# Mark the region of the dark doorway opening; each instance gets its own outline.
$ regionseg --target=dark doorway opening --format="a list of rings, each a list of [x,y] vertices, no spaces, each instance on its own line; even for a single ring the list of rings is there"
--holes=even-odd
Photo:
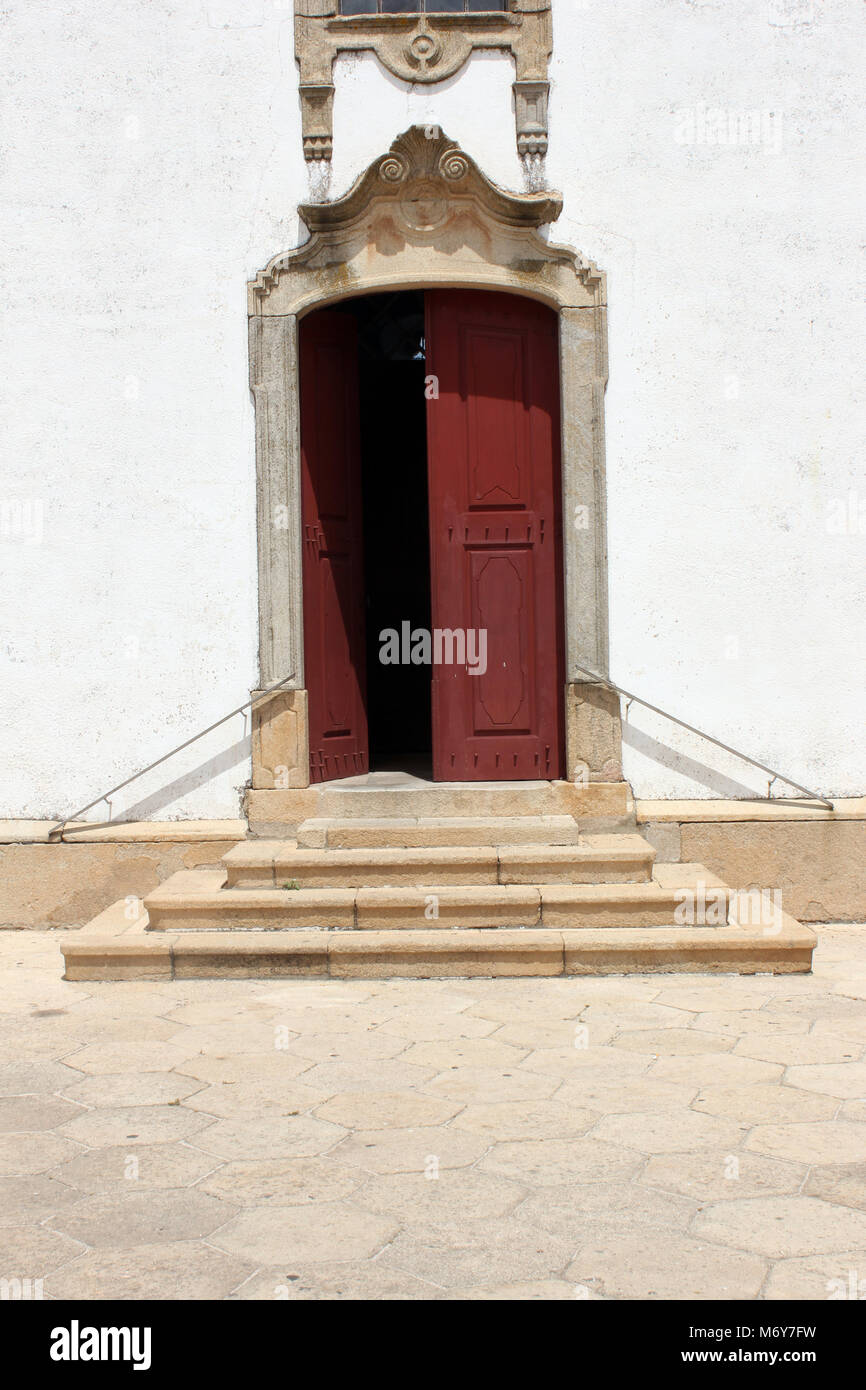
[[[362,297],[345,305],[357,319],[359,337],[361,458],[367,659],[366,663],[370,771],[400,770],[424,777],[432,776],[431,666],[382,662],[383,634],[396,631],[404,648],[403,633],[431,628],[431,595],[425,377],[425,303],[423,293],[402,292]]]

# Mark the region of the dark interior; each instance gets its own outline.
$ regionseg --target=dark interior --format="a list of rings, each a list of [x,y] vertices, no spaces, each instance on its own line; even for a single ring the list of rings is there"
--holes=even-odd
[[[410,623],[412,630],[431,627],[431,596],[426,419],[423,293],[404,292],[362,297],[345,305],[357,317],[359,328],[361,440],[364,527],[364,564],[367,648],[367,706],[371,771],[400,770],[432,777],[431,667],[380,662],[381,632]]]

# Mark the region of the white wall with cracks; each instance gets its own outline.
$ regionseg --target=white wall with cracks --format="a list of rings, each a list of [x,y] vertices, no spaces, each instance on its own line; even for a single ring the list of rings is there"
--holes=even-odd
[[[9,0],[3,11],[2,368],[4,459],[0,489],[0,815],[61,817],[243,701],[257,682],[254,434],[247,373],[246,280],[300,237],[296,205],[310,195],[301,144],[290,0],[153,0],[145,7],[128,0]],[[551,237],[574,245],[609,274],[611,375],[606,404],[612,675],[624,685],[827,794],[864,794],[864,589],[866,522],[863,422],[855,404],[862,369],[863,5],[854,0],[560,0],[556,5],[547,184],[565,194],[565,210]],[[520,189],[507,57],[483,56],[441,87],[408,89],[367,56],[338,64],[332,194],[338,194],[411,122],[438,122],[498,182]],[[143,817],[234,816],[249,773],[247,728],[241,716],[115,799],[113,810]],[[626,727],[626,774],[642,797],[740,795],[765,788],[764,778],[633,706]]]

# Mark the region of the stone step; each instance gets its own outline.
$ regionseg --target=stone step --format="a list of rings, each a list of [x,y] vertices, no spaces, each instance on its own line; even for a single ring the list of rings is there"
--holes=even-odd
[[[558,884],[644,882],[650,879],[655,852],[640,835],[622,835],[587,837],[578,845],[508,845],[488,848],[459,846],[422,848],[308,849],[289,847],[282,841],[243,841],[224,856],[228,889],[300,889],[437,886],[554,883]]]
[[[570,929],[588,927],[619,928],[674,925],[682,900],[680,888],[655,882],[634,883],[449,886],[284,889],[278,888],[228,888],[224,870],[195,870],[176,873],[144,900],[151,931],[186,931],[248,929],[413,930],[535,928]],[[701,866],[678,865],[686,885]],[[729,890],[720,889],[719,917],[726,917]]]
[[[314,849],[405,849],[456,846],[469,848],[519,844],[576,845],[579,838],[578,824],[572,815],[549,816],[461,817],[309,818],[298,827],[297,842],[299,847]]]
[[[629,786],[626,782],[580,784],[565,782],[468,783],[433,783],[396,777],[391,784],[386,777],[370,776],[297,789],[249,790],[244,803],[252,834],[263,837],[296,836],[299,825],[311,819],[367,819],[494,818],[572,816],[586,829],[635,828],[635,809]]]
[[[65,934],[62,946],[67,980],[143,980],[209,978],[446,978],[554,976],[678,973],[809,973],[816,934],[784,914],[777,935],[746,927],[625,929],[436,932],[427,930],[351,932],[189,932],[176,934],[148,931],[146,915],[132,925],[126,920],[127,904],[123,899],[93,922],[94,930]]]

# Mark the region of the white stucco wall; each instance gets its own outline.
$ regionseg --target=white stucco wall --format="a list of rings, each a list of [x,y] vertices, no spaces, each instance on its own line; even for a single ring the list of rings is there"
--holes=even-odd
[[[255,443],[247,377],[245,281],[299,236],[296,205],[306,197],[289,0],[213,0],[213,4],[92,0],[44,5],[10,0],[1,19],[5,164],[0,201],[3,302],[0,654],[0,815],[62,816],[245,699],[256,681]],[[856,401],[862,365],[863,4],[856,0],[558,0],[547,182],[565,194],[565,213],[551,235],[591,256],[609,274],[611,374],[607,405],[612,675],[627,686],[828,794],[865,792],[863,599],[866,526],[863,425]],[[439,88],[408,90],[367,56],[338,65],[333,192],[338,193],[411,122],[436,121],[499,182],[521,187],[511,108],[511,60],[490,55]],[[249,770],[244,721],[238,718],[113,803],[140,816],[234,816]],[[629,719],[626,771],[640,796],[737,794],[764,781],[634,708]]]

